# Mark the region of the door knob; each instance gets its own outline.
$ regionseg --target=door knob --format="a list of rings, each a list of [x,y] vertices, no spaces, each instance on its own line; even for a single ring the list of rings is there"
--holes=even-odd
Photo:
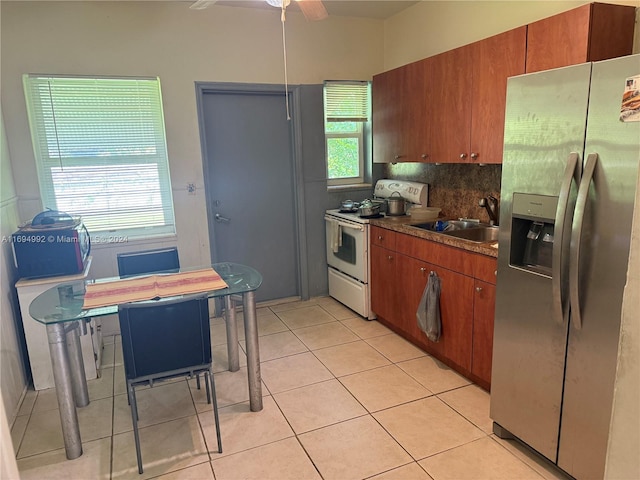
[[[466,153],[461,153],[463,154],[460,154],[459,158],[462,159],[466,159],[467,155]]]
[[[482,287],[476,287],[476,291],[479,292],[481,292],[483,290]]]
[[[471,157],[474,161],[475,160],[479,157],[479,154],[474,152],[475,153],[471,153]]]
[[[230,221],[230,219],[220,215],[219,213],[216,213],[214,216],[215,221],[221,223],[229,223]]]

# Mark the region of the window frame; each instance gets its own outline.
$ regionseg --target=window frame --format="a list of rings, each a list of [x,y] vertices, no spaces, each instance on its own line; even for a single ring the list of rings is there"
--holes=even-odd
[[[83,217],[93,241],[98,244],[137,240],[162,236],[176,236],[176,225],[167,148],[160,79],[156,77],[144,77],[25,74],[23,80],[25,98],[43,208],[52,208]],[[95,104],[110,96],[118,102],[133,102],[140,112],[138,118],[129,113],[124,113],[111,125]],[[64,169],[86,167],[76,178],[78,183],[67,183],[67,188],[74,189],[66,198],[61,195],[60,188],[65,186]],[[92,83],[96,84],[101,94],[93,98],[88,107],[82,104]],[[133,132],[127,130],[121,139],[117,130],[137,119],[139,129]],[[82,188],[96,190],[95,210],[90,205],[89,194],[83,193]],[[139,140],[139,153],[132,147],[122,148],[121,142]],[[82,115],[89,115],[90,119],[87,123],[85,141],[82,131]],[[77,205],[76,200],[86,207],[71,211],[61,203]],[[144,214],[153,219],[146,225],[135,224]],[[69,88],[69,93],[54,92],[52,84],[60,88]],[[74,152],[84,147],[95,152],[82,154]],[[141,182],[146,180],[151,189],[140,189]],[[116,92],[108,91],[104,84],[114,85]],[[127,201],[122,199],[122,191],[126,192]],[[134,89],[133,85],[141,85],[145,88]],[[133,101],[124,96],[131,93]],[[82,108],[91,112],[82,114]],[[108,104],[105,111],[114,106]]]
[[[325,167],[328,187],[332,187],[364,184],[366,173],[365,159],[367,154],[365,145],[367,141],[371,116],[371,81],[346,81],[329,80],[324,82],[323,89],[323,108],[325,144]],[[329,178],[329,141],[335,138],[355,138],[358,143],[358,176]],[[366,88],[366,108],[362,103],[362,97],[358,97],[353,103],[349,103],[346,113],[340,112],[335,108],[335,96],[331,101],[327,101],[327,89],[334,85],[341,89],[350,85]],[[327,123],[338,124],[343,122],[354,123],[358,125],[357,132],[327,132]],[[333,105],[328,107],[328,102]]]
[[[352,122],[358,125],[358,132],[327,132],[325,126],[325,145],[326,157],[325,161],[327,170],[327,181],[329,186],[335,186],[355,184],[360,183],[364,183],[364,172],[365,168],[364,157],[364,122]],[[347,177],[329,178],[329,141],[336,138],[355,138],[358,142],[358,168],[359,176]]]

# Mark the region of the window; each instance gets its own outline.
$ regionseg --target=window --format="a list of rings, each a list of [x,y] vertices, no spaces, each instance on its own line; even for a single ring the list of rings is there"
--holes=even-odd
[[[324,85],[324,100],[327,173],[328,185],[338,185],[364,183],[364,150],[365,126],[369,119],[370,103],[370,93],[369,82],[351,81],[327,81]]]
[[[132,238],[175,233],[175,226],[166,145],[160,86],[159,78],[101,78],[25,75],[23,81],[43,206],[81,216],[91,235],[108,232]]]

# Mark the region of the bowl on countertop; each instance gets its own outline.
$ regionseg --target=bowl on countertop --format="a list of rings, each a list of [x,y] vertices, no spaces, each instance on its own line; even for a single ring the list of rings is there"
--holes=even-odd
[[[435,207],[412,207],[408,212],[412,219],[413,220],[425,222],[428,221],[433,221],[437,220],[438,216],[441,211],[441,208]]]

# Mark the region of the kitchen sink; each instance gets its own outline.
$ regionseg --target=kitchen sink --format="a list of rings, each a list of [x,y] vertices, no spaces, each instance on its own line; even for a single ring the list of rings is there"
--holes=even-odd
[[[416,224],[411,225],[411,226],[425,230],[478,243],[488,243],[497,241],[499,228],[485,223],[481,223],[471,220],[450,220],[448,221],[441,221]]]
[[[487,243],[494,242],[498,240],[499,227],[491,226],[481,226],[479,227],[457,230],[450,230],[442,232],[442,234],[478,243]]]

